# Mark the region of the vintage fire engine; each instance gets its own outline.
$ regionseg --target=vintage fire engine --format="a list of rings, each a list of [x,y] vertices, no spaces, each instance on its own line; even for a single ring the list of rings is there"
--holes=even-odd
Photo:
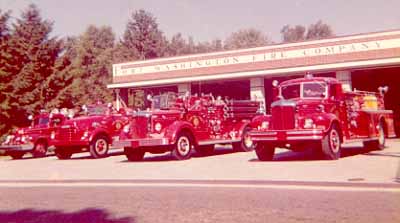
[[[340,158],[342,143],[354,141],[362,141],[366,147],[383,149],[385,145],[385,137],[394,137],[393,118],[393,111],[384,109],[384,98],[385,88],[381,88],[379,93],[360,91],[344,91],[340,82],[333,78],[321,78],[306,76],[307,77],[282,82],[279,86],[275,83],[275,99],[271,106],[271,114],[255,117],[252,122],[253,129],[249,134],[256,145],[255,151],[260,160],[272,160],[274,155],[275,147],[286,148],[296,151],[312,147],[317,149],[327,159],[336,159]]]
[[[205,155],[213,153],[215,144],[232,144],[235,150],[244,151],[249,151],[253,149],[251,142],[248,138],[247,133],[250,130],[249,125],[250,121],[256,114],[259,108],[259,103],[254,101],[236,100],[223,100],[219,97],[215,99],[212,95],[194,96],[177,96],[174,92],[152,97],[152,108],[145,111],[139,111],[132,116],[129,124],[125,126],[121,135],[120,140],[115,142],[115,146],[120,147],[124,147],[124,151],[129,161],[138,161],[143,159],[145,152],[156,153],[162,153],[170,151],[176,159],[181,160],[190,158],[194,150],[201,155]]]
[[[32,153],[33,157],[43,157],[47,154],[48,147],[53,145],[53,140],[51,139],[51,135],[54,134],[55,129],[60,125],[66,120],[66,116],[62,114],[56,114],[44,112],[34,117],[30,116],[32,121],[31,126],[25,128],[21,128],[17,129],[11,134],[7,136],[5,140],[0,147],[0,151],[4,151],[5,155],[10,155],[14,159],[21,159],[27,152]]]
[[[125,110],[121,108],[117,111],[105,104],[97,104],[90,106],[85,106],[83,110],[87,111],[82,115],[72,119],[68,120],[55,131],[54,137],[55,154],[60,159],[69,159],[73,154],[89,150],[90,153],[93,158],[101,158],[107,156],[110,147],[108,146],[113,142],[114,138],[119,136],[123,126],[127,124],[128,119],[125,115]]]

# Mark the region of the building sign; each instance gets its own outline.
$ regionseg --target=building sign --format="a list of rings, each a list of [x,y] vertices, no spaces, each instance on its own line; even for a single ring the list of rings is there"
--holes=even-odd
[[[230,53],[230,56],[217,55],[212,58],[201,59],[181,59],[180,61],[176,59],[162,60],[163,62],[146,63],[116,64],[114,66],[113,73],[114,77],[119,77],[135,75],[142,75],[147,74],[189,70],[203,68],[209,68],[251,63],[265,62],[290,59],[304,59],[313,57],[317,57],[361,52],[395,48],[400,48],[400,39],[389,39],[385,40],[378,40],[327,46],[288,50],[271,49],[259,50],[254,53],[235,53]]]

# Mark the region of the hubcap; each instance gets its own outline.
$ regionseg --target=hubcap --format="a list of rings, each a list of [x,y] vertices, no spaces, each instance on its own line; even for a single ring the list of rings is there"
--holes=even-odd
[[[185,156],[189,153],[190,149],[190,143],[189,139],[185,136],[181,136],[183,137],[180,137],[177,143],[177,147],[178,147],[177,149],[179,153],[183,156]]]
[[[340,141],[338,132],[334,129],[332,131],[331,129],[330,136],[330,146],[333,152],[337,153],[339,150],[340,145]]]
[[[107,144],[106,140],[102,139],[98,139],[100,140],[97,140],[95,145],[96,151],[100,154],[104,153],[106,152]]]

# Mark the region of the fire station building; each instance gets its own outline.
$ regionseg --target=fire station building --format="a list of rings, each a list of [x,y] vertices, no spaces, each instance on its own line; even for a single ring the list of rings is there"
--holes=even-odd
[[[337,37],[321,40],[273,45],[263,47],[184,56],[123,63],[113,65],[113,82],[108,87],[117,91],[126,102],[136,90],[143,90],[147,93],[156,94],[168,91],[198,93],[211,93],[215,96],[220,96],[238,99],[250,99],[262,101],[268,111],[272,98],[272,80],[282,81],[293,78],[301,77],[308,73],[318,76],[335,77],[342,81],[346,90],[356,89],[361,90],[376,91],[379,86],[389,86],[389,91],[385,98],[387,109],[395,110],[395,118],[399,120],[400,106],[400,30],[389,31]]]

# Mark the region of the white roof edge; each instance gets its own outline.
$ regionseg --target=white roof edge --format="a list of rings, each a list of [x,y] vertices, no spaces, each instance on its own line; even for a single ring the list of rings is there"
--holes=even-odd
[[[284,68],[275,69],[271,70],[265,70],[244,72],[228,73],[216,74],[208,76],[187,77],[168,79],[156,80],[140,81],[136,82],[120,83],[110,84],[106,87],[110,89],[118,88],[141,87],[146,87],[158,85],[166,85],[182,83],[189,83],[195,81],[204,81],[225,79],[246,78],[265,75],[273,75],[293,73],[297,72],[312,71],[326,70],[339,69],[344,69],[348,68],[351,69],[363,67],[370,67],[375,65],[380,66],[387,66],[396,64],[400,64],[400,58],[389,58],[385,59],[379,59],[375,60],[359,61],[339,63],[328,64],[322,65],[314,65],[302,67]]]
[[[180,59],[185,59],[201,57],[206,56],[215,56],[233,53],[238,53],[251,51],[258,50],[264,50],[280,48],[288,47],[303,46],[325,43],[341,41],[357,39],[365,38],[370,37],[375,37],[393,35],[400,34],[400,30],[393,30],[391,31],[386,31],[370,33],[352,35],[340,37],[334,37],[326,39],[306,41],[293,43],[279,44],[265,46],[261,47],[249,48],[237,50],[222,51],[218,52],[197,54],[193,54],[189,55],[172,57],[152,59],[146,60],[136,61],[121,63],[113,64],[113,69],[115,65],[116,66],[131,65],[141,64],[145,65],[148,63],[160,62],[173,60]]]

